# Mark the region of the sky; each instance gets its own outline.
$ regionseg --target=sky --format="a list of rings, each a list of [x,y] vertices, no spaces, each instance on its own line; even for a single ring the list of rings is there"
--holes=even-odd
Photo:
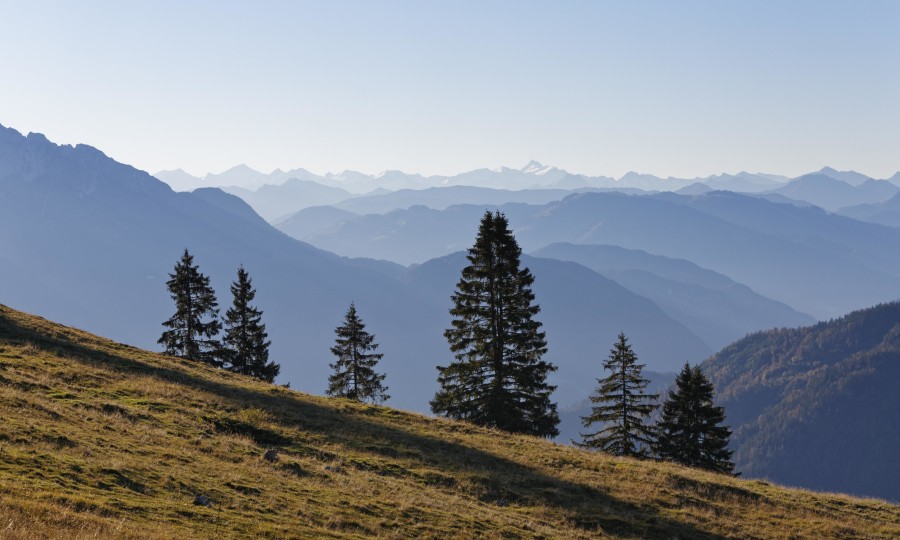
[[[745,170],[795,176],[827,165],[884,179],[900,169],[900,2],[892,1],[567,1],[245,1],[0,1],[0,124],[22,131],[43,133],[57,143],[94,145],[116,159],[148,171],[182,168],[197,176],[243,163],[262,171],[301,167],[320,174],[348,169],[371,173],[387,170],[449,175],[481,167],[521,166],[533,159],[578,173],[618,177],[631,170],[663,176],[692,177]]]

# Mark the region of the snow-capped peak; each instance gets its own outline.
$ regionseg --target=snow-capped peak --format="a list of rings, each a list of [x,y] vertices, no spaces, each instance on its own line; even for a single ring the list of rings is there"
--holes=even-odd
[[[535,160],[531,160],[531,161],[519,170],[524,173],[537,174],[549,168],[546,167],[539,162]]]

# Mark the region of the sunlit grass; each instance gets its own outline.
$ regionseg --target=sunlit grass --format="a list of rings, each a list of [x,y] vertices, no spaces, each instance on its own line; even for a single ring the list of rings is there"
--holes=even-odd
[[[900,507],[878,501],[815,493],[691,470],[671,465],[633,461],[386,408],[312,396],[191,363],[135,349],[0,307],[0,534],[0,538],[280,538],[303,537],[457,538],[710,537],[759,538],[900,538]],[[266,448],[279,448],[279,461],[271,463],[261,457]],[[211,499],[210,507],[193,505],[198,493]]]

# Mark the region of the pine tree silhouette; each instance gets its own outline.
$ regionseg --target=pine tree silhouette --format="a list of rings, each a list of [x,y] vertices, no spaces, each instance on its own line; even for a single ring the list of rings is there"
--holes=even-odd
[[[345,315],[343,324],[335,329],[336,339],[331,351],[338,359],[329,366],[335,371],[329,378],[328,396],[343,397],[364,402],[380,403],[388,399],[387,387],[383,385],[385,375],[375,373],[375,367],[384,354],[369,352],[377,350],[378,345],[374,340],[374,336],[365,331],[365,325],[357,313],[355,306],[352,302]]]
[[[280,365],[268,361],[270,343],[265,325],[262,321],[262,311],[249,304],[254,300],[256,293],[252,286],[252,281],[244,267],[240,266],[237,273],[237,279],[230,287],[233,298],[233,305],[227,311],[225,316],[224,359],[227,363],[226,367],[232,371],[258,378],[272,383],[280,371]]]
[[[508,226],[507,218],[501,213],[486,212],[481,221],[475,244],[468,252],[469,265],[464,269],[452,298],[452,326],[444,333],[456,360],[446,367],[438,367],[440,389],[431,402],[432,412],[508,431],[551,437],[558,434],[559,416],[550,396],[555,387],[547,384],[547,374],[557,368],[540,358],[547,352],[545,335],[535,317],[540,311],[531,288],[534,279],[528,268],[520,269],[521,250]]]
[[[688,466],[701,468],[731,474],[735,465],[731,461],[732,451],[727,449],[731,433],[728,427],[721,425],[725,421],[724,408],[713,405],[714,388],[699,366],[691,367],[687,362],[676,378],[674,389],[670,391],[667,399],[663,405],[662,413],[658,426],[658,439],[655,446],[657,455],[662,459],[676,462]]]
[[[164,345],[166,354],[204,362],[221,367],[221,344],[215,337],[219,332],[221,327],[218,318],[218,305],[208,277],[199,272],[198,266],[193,265],[193,258],[186,248],[181,258],[176,264],[174,270],[166,284],[172,298],[175,303],[176,310],[172,317],[162,323],[166,328],[157,343]]]
[[[591,414],[581,419],[585,429],[595,424],[602,424],[602,429],[592,433],[582,434],[582,441],[577,445],[588,448],[599,449],[615,455],[641,457],[648,455],[650,446],[654,443],[654,430],[644,422],[657,407],[655,401],[659,395],[644,393],[649,381],[641,375],[643,365],[637,363],[638,359],[624,334],[620,333],[615,344],[603,366],[610,374],[604,379],[598,379],[599,386],[590,399],[593,404]]]

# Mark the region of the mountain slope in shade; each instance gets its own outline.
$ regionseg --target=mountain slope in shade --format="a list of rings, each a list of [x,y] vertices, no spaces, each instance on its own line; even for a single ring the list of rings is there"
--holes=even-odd
[[[839,209],[837,212],[842,215],[852,218],[893,227],[900,227],[900,192],[898,194],[885,201],[877,203],[851,206]]]
[[[702,365],[717,389],[717,401],[726,408],[728,422],[734,430],[733,445],[737,469],[752,477],[765,477],[777,482],[821,490],[836,490],[900,501],[900,470],[896,466],[897,450],[900,446],[900,314],[900,303],[890,303],[851,313],[845,317],[804,328],[771,330],[749,336],[727,347]]]
[[[451,421],[335,399],[315,397],[201,365],[136,349],[0,306],[0,441],[0,486],[4,495],[0,510],[4,539],[87,538],[155,540],[177,538],[472,538],[476,537],[557,538],[605,538],[840,537],[891,538],[900,534],[900,506],[839,495],[823,495],[664,464],[618,458]],[[274,461],[262,459],[267,448],[278,451]],[[208,498],[210,506],[193,504],[198,494]]]
[[[629,290],[651,300],[672,318],[679,321],[704,340],[713,350],[717,350],[751,332],[781,326],[792,327],[810,324],[815,321],[812,317],[798,312],[786,305],[764,297],[723,275],[702,268],[688,261],[652,255],[643,251],[605,245],[582,245],[556,243],[535,251],[536,256],[577,262],[620,284]]]
[[[191,194],[205,202],[228,212],[237,218],[242,220],[252,225],[264,227],[267,222],[249,206],[245,201],[238,197],[227,193],[217,188],[200,188],[193,191]]]
[[[382,269],[361,261],[347,260],[290,238],[261,220],[241,201],[216,189],[179,194],[148,174],[109,159],[97,150],[86,146],[56,146],[40,136],[21,137],[15,130],[0,130],[0,254],[16,264],[4,267],[4,279],[0,281],[0,299],[144,347],[155,348],[164,322],[174,309],[164,284],[177,258],[187,246],[202,272],[210,276],[223,310],[230,304],[229,286],[239,265],[245,265],[258,291],[256,303],[262,309],[272,342],[272,359],[282,365],[282,381],[290,381],[295,388],[321,393],[326,385],[334,330],[350,302],[355,302],[386,353],[384,369],[393,374],[386,383],[396,386],[396,405],[424,409],[424,402],[414,402],[401,390],[415,382],[404,378],[404,365],[419,361],[421,350],[434,350],[441,337],[431,338],[405,330],[442,313],[433,314]]]

